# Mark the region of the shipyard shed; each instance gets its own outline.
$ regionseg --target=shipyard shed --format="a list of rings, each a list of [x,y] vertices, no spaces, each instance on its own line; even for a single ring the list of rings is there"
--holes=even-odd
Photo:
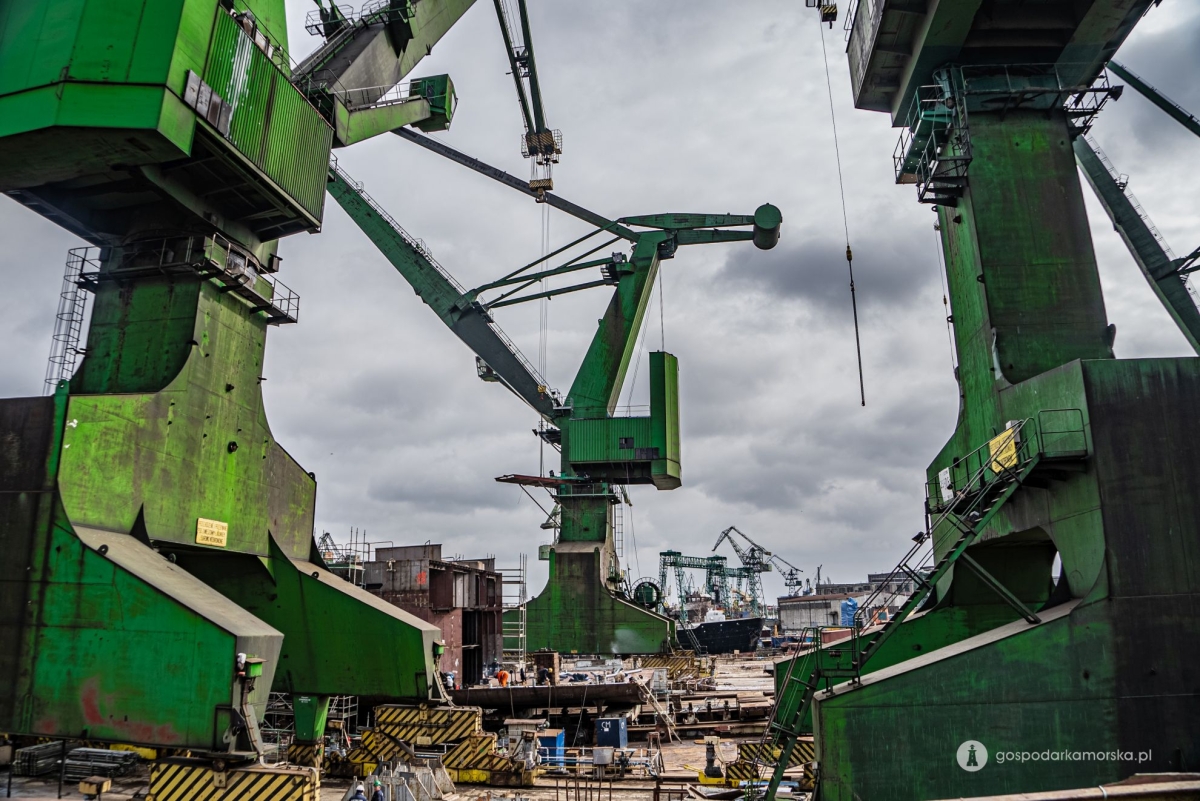
[[[364,564],[364,589],[441,629],[445,648],[440,661],[440,671],[454,673],[456,685],[467,686],[481,682],[485,667],[502,656],[502,575],[495,569],[494,558],[478,560],[443,559],[440,543],[375,549],[375,559]]]
[[[800,634],[805,628],[816,627],[838,626],[840,617],[840,609],[843,601],[852,598],[861,604],[869,595],[869,591],[860,593],[833,593],[817,595],[782,597],[778,599],[780,626],[785,634]]]

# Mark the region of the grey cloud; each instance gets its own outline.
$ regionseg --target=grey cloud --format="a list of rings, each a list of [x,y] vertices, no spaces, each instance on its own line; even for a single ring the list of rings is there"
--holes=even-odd
[[[839,32],[826,32],[859,293],[868,407],[859,408],[837,180],[818,25],[803,3],[767,3],[763,13],[734,14],[716,0],[532,3],[540,70],[551,124],[565,132],[565,154],[555,173],[557,192],[606,216],[669,211],[749,212],[767,200],[784,210],[784,239],[774,252],[731,246],[688,248],[664,266],[664,320],[653,301],[642,351],[665,345],[680,357],[685,486],[671,493],[632,487],[640,573],[655,574],[658,549],[706,553],[720,530],[733,523],[807,570],[849,580],[894,565],[921,521],[924,468],[953,430],[957,409],[929,211],[892,180],[890,156],[897,136],[885,115],[853,110]],[[497,474],[539,471],[536,417],[508,392],[476,380],[471,354],[430,312],[333,202],[327,199],[323,234],[285,239],[282,279],[302,296],[301,322],[269,333],[264,393],[273,432],[299,463],[319,476],[317,527],[345,538],[353,525],[391,542],[443,541],[448,552],[497,555],[506,566],[545,539],[541,513],[518,489],[493,482]],[[478,284],[532,260],[540,251],[543,206],[394,137],[381,137],[339,152],[339,162],[466,285]],[[39,393],[66,251],[78,241],[15,203],[0,204],[0,266],[7,282],[0,298],[0,393],[9,396]],[[521,125],[491,5],[480,1],[417,69],[417,74],[451,73],[461,100],[447,143],[520,176],[529,170],[517,150]],[[1159,137],[1140,116],[1148,105],[1133,97],[1109,106],[1095,131],[1165,233],[1180,249],[1194,237],[1200,185],[1188,172],[1197,143]],[[1121,355],[1171,355],[1187,352],[1107,223],[1088,201],[1108,307]],[[1200,107],[1194,84],[1200,18],[1190,4],[1171,3],[1151,11],[1120,57],[1185,106]],[[585,350],[607,296],[591,291],[549,303],[549,379],[565,388]],[[532,306],[499,315],[506,332],[536,361],[539,311]],[[295,55],[315,43],[301,31],[307,0],[288,0]],[[582,234],[583,226],[555,212],[548,220],[553,245]],[[645,366],[622,397],[645,402]],[[545,566],[532,559],[532,590],[539,589]],[[783,590],[773,574],[767,589]]]
[[[739,257],[732,255],[716,280],[731,287],[752,288],[768,295],[777,302],[787,299],[806,300],[815,310],[832,315],[849,315],[849,279],[845,240],[836,232],[802,232],[790,235],[772,250],[755,259],[753,265],[742,265]],[[883,313],[890,307],[905,306],[916,293],[937,281],[934,243],[931,234],[923,238],[912,231],[889,231],[888,237],[860,236],[853,242],[856,292],[860,310]]]

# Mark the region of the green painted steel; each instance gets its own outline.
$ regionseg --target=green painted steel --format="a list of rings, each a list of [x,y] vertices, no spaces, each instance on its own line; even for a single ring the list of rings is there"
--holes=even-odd
[[[551,649],[567,653],[594,654],[648,654],[669,651],[676,643],[674,622],[647,610],[614,591],[615,582],[604,581],[616,567],[616,557],[610,543],[598,543],[594,541],[606,525],[610,528],[608,498],[570,505],[579,531],[593,525],[592,541],[570,541],[563,538],[551,548],[550,567],[552,579],[536,597],[526,603],[528,650]]]
[[[267,659],[264,678],[249,700],[262,713],[283,636],[127,534],[73,526],[63,508],[57,483],[64,432],[71,431],[70,400],[64,387],[52,398],[0,400],[0,437],[6,444],[0,471],[0,543],[10,557],[0,565],[0,638],[6,646],[0,650],[0,726],[10,731],[53,736],[69,735],[142,744],[224,750],[233,707],[240,703],[233,665],[239,651]]]
[[[327,696],[303,695],[293,694],[292,699],[296,740],[303,743],[319,741],[325,729],[331,698]]]
[[[335,139],[338,146],[346,146],[412,124],[423,124],[430,119],[431,111],[429,103],[423,99],[417,98],[398,103],[375,106],[351,111],[341,104],[335,105]]]
[[[0,188],[31,193],[35,199],[59,209],[75,224],[68,226],[95,242],[106,238],[127,221],[90,220],[95,211],[81,198],[59,197],[57,184],[102,171],[108,161],[134,170],[193,156],[197,126],[208,131],[208,143],[237,171],[246,157],[270,178],[261,191],[294,207],[289,215],[300,219],[281,228],[285,232],[317,227],[322,212],[324,171],[332,129],[289,82],[286,73],[286,39],[260,25],[269,35],[270,58],[218,3],[195,0],[90,0],[72,3],[0,3],[0,136],[6,141],[0,157]],[[201,75],[232,108],[228,141],[184,102],[189,71]],[[248,5],[263,20],[275,16],[274,2]],[[183,179],[193,193],[194,182]]]
[[[1078,137],[1074,143],[1075,154],[1084,174],[1117,232],[1121,237],[1151,288],[1195,351],[1200,354],[1200,313],[1187,283],[1189,276],[1181,272],[1185,260],[1175,260],[1145,214],[1119,183],[1101,150],[1085,137]]]
[[[651,473],[660,489],[668,482],[680,483],[682,479],[681,464],[679,405],[678,360],[674,355],[659,351],[650,353],[650,379],[652,446],[658,453],[651,466]]]
[[[70,416],[59,479],[65,507],[72,520],[91,527],[130,532],[139,519],[155,540],[195,546],[198,517],[228,523],[228,548],[261,556],[268,555],[266,532],[270,530],[289,557],[308,558],[311,543],[316,483],[272,438],[263,408],[260,381],[267,326],[263,320],[249,318],[245,301],[206,282],[147,279],[128,291],[114,281],[101,282],[87,345],[88,353],[71,385]]]
[[[649,447],[651,440],[651,417],[601,417],[589,418],[581,417],[570,420],[569,460],[578,465],[591,463],[612,464],[634,460],[636,448]]]
[[[453,83],[448,75],[439,75],[419,79],[412,82],[410,89],[411,94],[424,98],[429,105],[430,111],[429,117],[416,123],[415,127],[426,132],[431,132],[448,130],[452,121],[457,99]]]
[[[1174,119],[1195,135],[1200,136],[1200,119],[1160,92],[1154,87],[1128,68],[1113,59],[1108,64],[1108,68],[1115,74],[1125,80],[1147,99]]]
[[[229,129],[229,142],[315,218],[319,219],[322,213],[329,151],[332,145],[333,129],[273,61],[229,14],[218,8],[215,15],[211,40],[203,78],[224,101],[232,105]]]
[[[0,0],[0,190],[99,247],[72,252],[70,267],[95,298],[81,365],[53,398],[0,400],[0,546],[9,557],[0,567],[0,731],[185,748],[201,753],[251,753],[261,748],[252,726],[272,689],[317,697],[346,694],[422,702],[442,699],[433,649],[439,630],[326,572],[312,540],[316,481],[273,439],[263,406],[261,386],[267,326],[298,320],[299,299],[274,277],[278,237],[320,226],[334,126],[290,80],[283,0],[239,0],[234,8],[214,0],[78,0],[17,3]],[[422,0],[409,47],[381,39],[368,58],[404,75],[469,5],[461,0]],[[452,83],[433,81],[447,120],[453,105]],[[303,727],[316,740],[324,721],[315,714]],[[252,672],[239,669],[242,654],[261,660]]]
[[[653,351],[650,355],[650,415],[645,417],[609,417],[601,409],[575,410],[571,417],[558,420],[559,426],[567,431],[564,440],[567,445],[564,461],[594,477],[608,477],[615,481],[625,478],[626,483],[653,483],[658,489],[673,489],[681,485],[679,431],[678,363],[675,355]]]
[[[274,691],[318,695],[356,695],[396,699],[428,700],[441,698],[433,644],[441,638],[439,629],[323,569],[306,558],[288,557],[273,538],[268,543],[268,559],[248,554],[226,554],[210,549],[173,552],[178,563],[260,619],[282,632],[284,637],[274,684]]]
[[[899,122],[910,97],[919,95],[957,109],[932,163],[951,306],[962,408],[955,433],[928,468],[929,512],[952,509],[979,457],[970,456],[1016,421],[1041,459],[999,509],[980,518],[978,536],[940,581],[922,613],[898,625],[855,679],[815,693],[811,716],[820,764],[819,799],[967,797],[1093,785],[1141,772],[1173,770],[1199,761],[1195,723],[1200,709],[1189,671],[1200,632],[1184,610],[1200,595],[1200,508],[1191,410],[1200,394],[1200,362],[1194,359],[1115,360],[1112,350],[1114,330],[1107,322],[1075,161],[1085,117],[1060,107],[1062,88],[1086,88],[1144,11],[1147,3],[1095,2],[1081,14],[1069,45],[1035,56],[1017,31],[1047,8],[976,11],[975,4],[941,5],[902,21],[893,8],[854,18],[849,53],[857,103],[890,111]],[[997,754],[1132,751],[1143,760],[1000,759]],[[967,739],[981,742],[993,757],[979,772],[960,769],[956,754]],[[1024,620],[1002,603],[971,563],[976,563],[1036,615]],[[953,514],[930,533],[940,558],[955,540]],[[939,68],[968,62],[951,84],[923,87]],[[996,111],[1016,79],[1028,110]],[[989,58],[980,58],[983,29],[991,30]],[[780,703],[796,710],[797,693],[783,692]],[[889,30],[889,47],[875,47],[879,30]],[[878,749],[880,731],[888,732],[885,760]],[[1061,575],[1051,574],[1055,554],[1061,561]],[[1029,90],[1040,79],[1049,89]]]

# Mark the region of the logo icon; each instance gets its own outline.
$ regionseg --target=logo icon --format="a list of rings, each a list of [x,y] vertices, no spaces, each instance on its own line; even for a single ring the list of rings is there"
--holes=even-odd
[[[967,740],[960,745],[956,754],[958,763],[963,770],[973,772],[980,770],[988,763],[988,752],[986,748],[981,742],[974,740]]]

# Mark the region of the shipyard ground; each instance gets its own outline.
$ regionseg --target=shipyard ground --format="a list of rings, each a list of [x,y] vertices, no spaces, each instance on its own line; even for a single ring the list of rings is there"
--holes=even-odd
[[[715,689],[751,694],[773,692],[773,679],[766,669],[772,660],[743,655],[739,657],[725,656],[718,659],[715,666]],[[677,787],[697,781],[697,773],[705,765],[705,746],[700,732],[688,732],[681,742],[665,744],[662,752],[665,770],[660,779],[663,784]],[[478,785],[459,785],[457,796],[464,801],[475,801],[482,797],[516,797],[540,801],[566,801],[567,778],[543,774],[532,788],[494,788]],[[57,776],[29,777],[13,776],[11,797],[33,801],[46,801],[59,798]],[[603,792],[594,801],[605,801],[611,785],[612,798],[627,801],[650,799],[654,796],[655,780],[641,777],[629,777],[604,783]],[[147,798],[149,774],[148,765],[143,765],[135,775],[114,778],[112,788],[102,798],[119,801]],[[341,801],[356,781],[336,778],[323,778],[319,801]],[[758,741],[758,736],[722,737],[719,756],[726,763],[736,760],[738,742]],[[75,783],[63,785],[62,799],[83,799]],[[5,797],[5,788],[8,778],[7,772],[0,772],[0,798]],[[571,799],[576,797],[572,788]]]
[[[464,801],[474,801],[483,795],[517,797],[546,801],[557,798],[561,801],[565,798],[567,779],[560,777],[558,790],[554,776],[543,776],[538,779],[536,786],[529,788],[491,788],[479,785],[459,785],[457,796]],[[687,741],[664,747],[663,754],[667,771],[662,781],[673,785],[696,780],[696,770],[704,766],[705,748],[702,742]],[[11,798],[45,801],[58,798],[57,777],[13,777]],[[148,767],[144,767],[137,774],[114,779],[112,790],[104,794],[104,800],[146,799],[149,777]],[[630,801],[652,798],[655,781],[627,777],[610,783],[613,797]],[[328,778],[322,780],[320,801],[340,801],[357,781]],[[723,742],[722,754],[729,762],[736,758],[735,739]],[[63,787],[62,799],[83,799],[76,786],[68,784]],[[0,774],[0,797],[4,797],[3,784],[7,779],[7,774]],[[610,782],[605,782],[601,800],[607,797]]]

